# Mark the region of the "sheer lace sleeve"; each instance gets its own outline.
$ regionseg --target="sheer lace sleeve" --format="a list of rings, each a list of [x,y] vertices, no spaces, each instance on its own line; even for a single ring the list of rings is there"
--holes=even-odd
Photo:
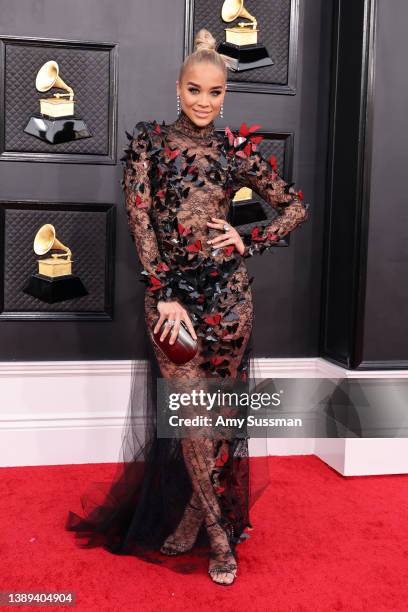
[[[133,136],[127,134],[130,141],[125,155],[122,159],[124,163],[122,185],[125,197],[125,205],[131,237],[136,247],[139,259],[143,267],[140,280],[147,286],[147,290],[159,300],[171,300],[171,291],[168,287],[168,276],[169,268],[161,256],[151,217],[152,198],[150,178],[149,174],[150,168],[149,151],[152,145],[147,127],[144,122],[139,122],[136,126]]]
[[[261,253],[279,242],[280,238],[288,234],[309,218],[309,204],[303,203],[303,194],[301,190],[295,190],[292,183],[286,183],[276,170],[276,160],[273,156],[267,161],[257,149],[256,145],[263,137],[250,134],[261,126],[252,126],[248,129],[244,123],[240,128],[239,135],[234,134],[226,127],[226,133],[233,161],[233,168],[232,177],[234,189],[246,186],[251,188],[276,209],[278,215],[269,226],[264,227],[260,226],[253,229],[250,236],[243,236],[245,247],[243,257],[247,258],[257,253]]]

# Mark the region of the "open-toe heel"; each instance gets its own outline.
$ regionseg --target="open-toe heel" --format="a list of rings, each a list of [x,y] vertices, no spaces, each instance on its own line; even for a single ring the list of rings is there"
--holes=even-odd
[[[228,586],[232,585],[237,575],[237,563],[222,563],[221,561],[220,565],[214,565],[213,567],[209,568],[208,572],[210,575],[213,581],[217,584]],[[233,579],[221,580],[217,580],[220,574],[224,574],[231,575]]]
[[[173,556],[183,554],[190,551],[193,547],[197,539],[202,522],[202,510],[189,502],[186,508],[186,512],[176,531],[169,536],[161,547],[160,552],[166,555]],[[187,528],[183,531],[183,527],[187,522]],[[194,513],[190,513],[192,509]],[[186,536],[186,530],[187,532],[187,539]]]
[[[206,527],[209,533],[212,549],[210,556],[210,560],[208,572],[212,580],[217,584],[229,586],[233,583],[237,575],[238,568],[231,545],[231,534],[222,529],[218,522],[210,523],[206,522]]]

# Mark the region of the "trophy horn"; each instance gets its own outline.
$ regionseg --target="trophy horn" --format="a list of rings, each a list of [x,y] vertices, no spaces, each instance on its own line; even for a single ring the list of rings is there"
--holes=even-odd
[[[67,259],[70,260],[72,252],[69,248],[61,243],[56,237],[55,227],[51,224],[43,224],[37,232],[35,237],[33,246],[34,250],[37,255],[43,255],[51,249],[59,249],[66,252],[63,254],[52,254],[53,257],[58,258],[67,255]]]
[[[235,20],[236,18],[241,17],[249,19],[253,23],[253,27],[256,28],[257,22],[256,18],[247,11],[243,5],[245,0],[225,0],[222,9],[221,15],[223,20],[228,23]]]
[[[59,88],[68,91],[70,100],[73,100],[74,90],[65,83],[59,75],[59,67],[56,61],[50,60],[45,63],[38,71],[35,84],[38,91],[43,92],[47,91],[53,87]],[[56,94],[56,98],[62,95],[68,95],[66,94]]]

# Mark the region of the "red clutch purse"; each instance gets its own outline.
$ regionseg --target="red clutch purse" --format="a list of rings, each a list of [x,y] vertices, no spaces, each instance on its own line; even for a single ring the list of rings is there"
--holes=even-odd
[[[160,337],[165,327],[166,321],[164,321],[160,329],[155,334],[153,331],[157,322],[157,320],[150,332],[151,337],[153,341],[172,362],[178,365],[184,364],[191,360],[196,355],[198,348],[197,342],[191,335],[183,321],[180,321],[180,328],[176,339],[173,344],[169,344],[169,340],[172,332],[170,330],[164,339],[161,342]]]

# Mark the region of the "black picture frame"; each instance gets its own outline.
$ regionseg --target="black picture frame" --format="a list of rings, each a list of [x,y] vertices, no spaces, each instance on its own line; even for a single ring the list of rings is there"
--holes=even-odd
[[[117,109],[118,87],[118,44],[113,42],[80,41],[76,40],[12,36],[0,35],[0,161],[18,161],[91,164],[104,164],[115,165],[117,161]],[[81,151],[77,152],[61,151],[70,147],[62,147],[61,144],[68,145],[91,142],[92,138],[86,139],[72,143],[63,143],[56,145],[43,144],[43,150],[15,150],[7,141],[7,132],[8,110],[6,103],[7,87],[6,83],[7,71],[7,51],[16,46],[32,46],[35,50],[42,47],[47,48],[52,47],[57,50],[67,50],[88,52],[106,52],[109,56],[109,61],[106,62],[108,75],[105,75],[109,83],[106,99],[107,107],[105,111],[107,118],[104,136],[107,142],[106,153],[87,153],[87,144],[81,145]],[[49,53],[44,55],[44,61],[52,58]],[[26,138],[34,138],[29,134]],[[60,152],[51,150],[58,148]],[[29,76],[34,79],[35,74]],[[25,79],[25,74],[20,76]]]
[[[0,321],[13,320],[27,320],[112,321],[114,314],[114,282],[115,260],[116,206],[111,203],[83,203],[24,200],[0,200]],[[80,266],[75,258],[78,250],[92,258],[92,252],[99,253],[94,257],[99,263],[94,265],[94,278],[87,281],[83,278],[87,290],[94,286],[98,289],[94,292],[99,296],[92,303],[92,290],[88,296],[70,300],[75,306],[76,300],[82,300],[82,304],[101,304],[99,309],[82,310],[68,309],[62,310],[60,305],[66,306],[66,302],[50,304],[38,301],[39,309],[22,309],[21,304],[37,303],[37,299],[22,292],[21,287],[32,273],[36,272],[35,262],[38,257],[33,250],[33,244],[27,245],[28,236],[34,238],[34,230],[44,222],[40,219],[33,224],[33,215],[29,213],[29,223],[24,218],[25,212],[36,213],[48,222],[52,222],[52,213],[56,210],[61,220],[72,213],[91,213],[87,220],[90,230],[95,228],[96,215],[99,213],[98,222],[104,232],[98,244],[97,232],[93,231],[78,238],[79,226],[83,229],[87,225],[71,218],[69,226],[71,235],[75,236],[80,247],[73,251],[73,273],[78,273]],[[21,259],[15,256],[14,261],[7,261],[7,257],[12,251],[11,244],[14,248],[16,253],[21,253],[21,249],[29,247],[32,260],[23,270],[19,269],[29,258],[27,251]],[[8,232],[6,225],[6,211],[11,211],[20,218],[19,225]],[[19,308],[7,306],[12,299],[14,289],[19,298]],[[70,240],[68,245],[56,230],[57,238],[70,249],[73,245]],[[103,281],[99,287],[98,271],[103,272]],[[21,235],[27,239],[21,241]],[[13,282],[14,276],[19,279]],[[82,277],[86,276],[82,270]],[[95,216],[92,220],[92,212]]]
[[[277,154],[278,166],[278,174],[287,182],[291,182],[291,178],[293,171],[294,145],[295,135],[293,131],[260,130],[255,133],[263,137],[263,140],[257,145],[257,149],[266,159],[272,154]],[[242,235],[249,234],[254,227],[261,227],[265,225],[270,224],[271,220],[257,221],[243,225],[234,224],[235,229]],[[267,202],[253,189],[253,199],[260,203],[263,210],[270,211],[271,205]],[[281,238],[275,246],[284,247],[290,245],[290,233],[286,236]],[[224,128],[217,128],[216,130],[221,136],[224,132]],[[239,128],[230,128],[233,132],[237,133]]]
[[[241,80],[237,78],[227,80],[227,91],[234,91],[288,95],[295,95],[297,90],[298,37],[299,35],[299,0],[280,0],[281,4],[286,2],[289,16],[288,23],[287,35],[282,42],[281,47],[281,53],[287,55],[286,70],[286,77],[285,82],[255,82],[245,78]],[[193,51],[194,47],[195,17],[196,7],[199,2],[203,3],[207,10],[211,10],[208,0],[185,0],[185,16],[184,59]],[[209,25],[199,26],[200,27],[207,27],[211,32],[213,29],[210,19],[214,19],[213,13],[209,15]],[[220,15],[219,20],[224,28],[226,24],[222,20]],[[221,15],[222,0],[219,3],[219,13]],[[251,74],[251,71],[244,71],[243,75]],[[249,9],[249,3],[244,2],[244,6]],[[273,6],[269,6],[272,15]],[[274,5],[270,1],[268,5]],[[227,73],[231,74],[230,69]]]

